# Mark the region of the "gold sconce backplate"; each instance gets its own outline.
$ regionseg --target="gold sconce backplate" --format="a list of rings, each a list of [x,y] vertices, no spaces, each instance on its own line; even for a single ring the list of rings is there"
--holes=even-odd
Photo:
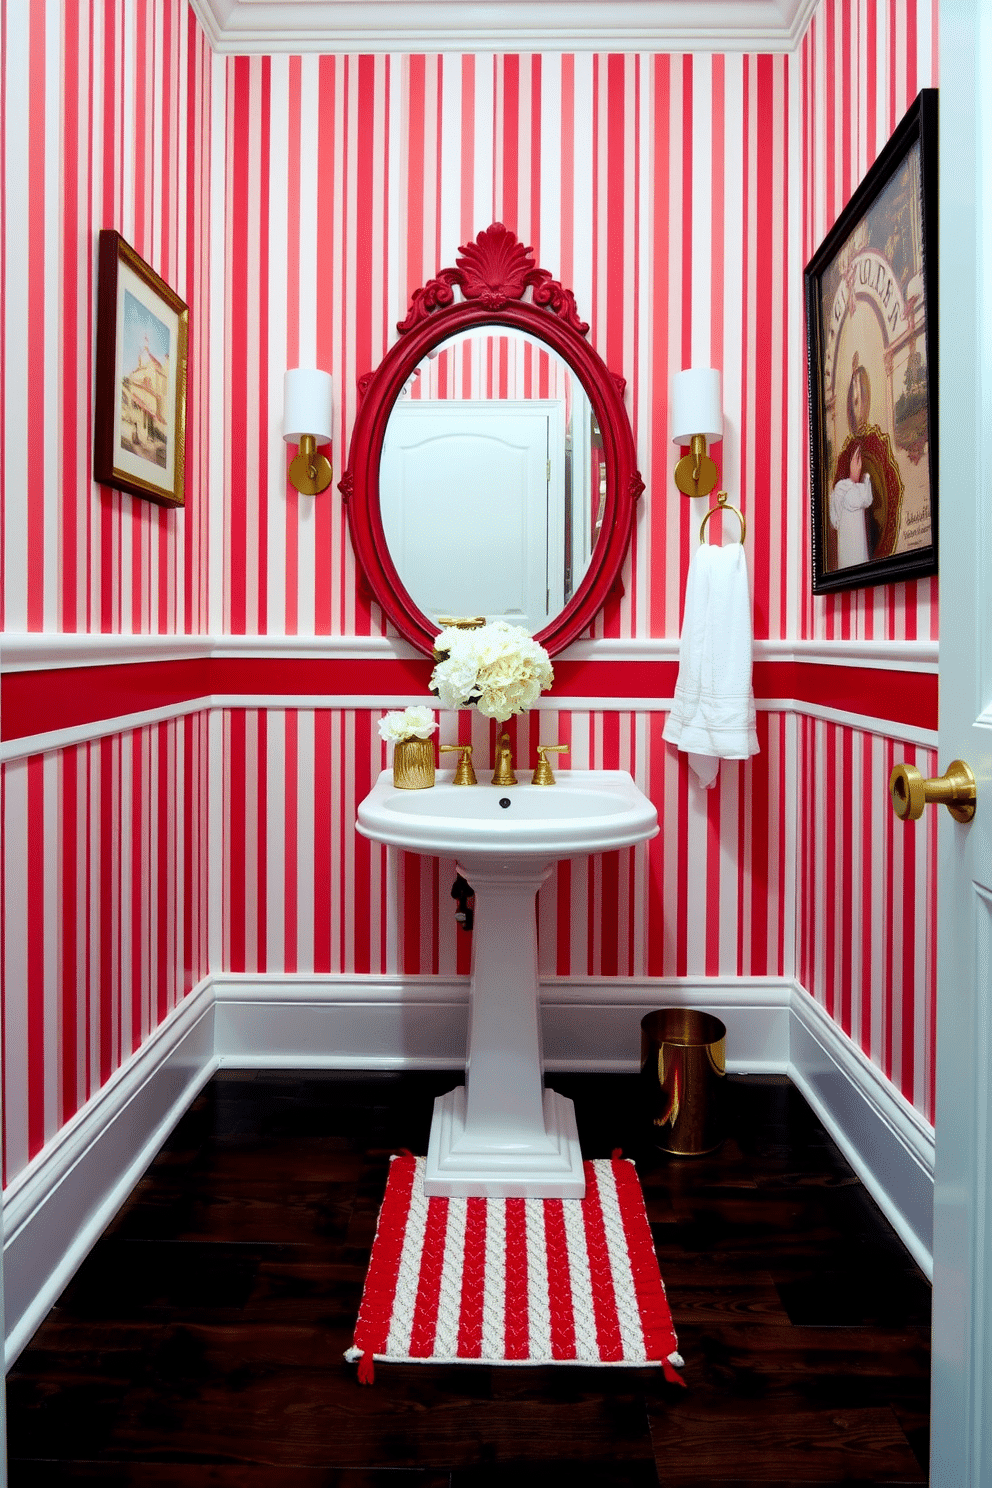
[[[684,494],[692,498],[709,495],[718,483],[718,470],[715,463],[706,452],[706,439],[704,435],[693,435],[691,442],[690,453],[684,456],[675,467],[674,477],[677,488]]]
[[[332,467],[327,457],[317,451],[316,442],[312,435],[303,435],[300,440],[299,451],[290,464],[288,473],[290,482],[303,495],[316,495],[328,488],[332,479]]]

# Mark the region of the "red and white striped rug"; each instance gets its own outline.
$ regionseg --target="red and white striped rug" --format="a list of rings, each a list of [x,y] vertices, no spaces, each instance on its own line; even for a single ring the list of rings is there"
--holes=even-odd
[[[670,1381],[683,1383],[675,1369],[682,1364],[634,1164],[617,1158],[584,1162],[587,1190],[582,1200],[541,1199],[427,1198],[423,1191],[424,1158],[393,1157],[351,1350],[344,1357],[359,1363],[358,1380],[371,1383],[374,1359],[395,1362],[535,1365],[544,1364],[660,1366]]]

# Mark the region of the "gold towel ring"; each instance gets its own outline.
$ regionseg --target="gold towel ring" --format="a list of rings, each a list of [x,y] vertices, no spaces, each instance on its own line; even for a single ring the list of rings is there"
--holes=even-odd
[[[720,491],[717,496],[717,505],[708,510],[702,521],[699,534],[701,543],[704,539],[704,535],[707,524],[711,517],[718,511],[728,511],[733,513],[738,519],[740,526],[740,541],[743,545],[746,534],[746,522],[742,513],[728,501],[727,491]]]

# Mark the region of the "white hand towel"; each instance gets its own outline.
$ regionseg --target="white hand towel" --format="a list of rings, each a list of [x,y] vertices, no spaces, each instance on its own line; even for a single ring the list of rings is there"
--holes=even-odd
[[[679,671],[673,707],[664,727],[663,737],[690,755],[689,763],[703,787],[709,788],[715,781],[720,759],[745,759],[758,752],[752,679],[753,640],[747,569],[743,546],[737,542],[720,548],[702,542],[690,564],[680,645]]]

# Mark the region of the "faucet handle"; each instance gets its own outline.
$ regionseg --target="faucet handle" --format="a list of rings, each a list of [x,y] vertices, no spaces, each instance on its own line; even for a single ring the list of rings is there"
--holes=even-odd
[[[453,784],[457,786],[474,785],[478,783],[471,760],[473,745],[443,744],[439,746],[440,752],[459,752],[461,756],[456,769]]]
[[[546,757],[548,752],[560,752],[564,753],[569,751],[569,744],[545,744],[536,746],[539,760],[532,779],[532,784],[542,786],[555,784],[555,778]]]

